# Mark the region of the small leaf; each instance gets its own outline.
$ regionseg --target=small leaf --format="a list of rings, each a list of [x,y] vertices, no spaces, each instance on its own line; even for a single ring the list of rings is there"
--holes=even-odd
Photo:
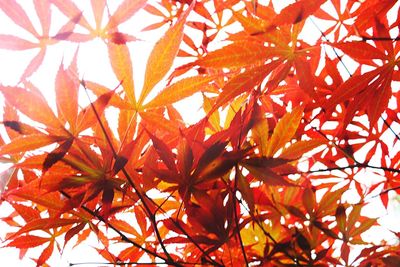
[[[289,5],[282,10],[279,15],[278,15],[273,19],[272,24],[275,26],[279,26],[289,24],[294,24],[298,23],[314,13],[326,0],[301,0]]]

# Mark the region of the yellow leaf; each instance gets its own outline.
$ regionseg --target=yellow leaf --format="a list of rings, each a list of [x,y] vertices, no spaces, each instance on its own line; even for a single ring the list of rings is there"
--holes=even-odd
[[[259,151],[262,156],[265,156],[267,153],[268,141],[269,135],[269,131],[268,120],[265,118],[263,118],[253,127],[252,132],[253,137],[258,147]]]
[[[294,160],[299,158],[303,156],[303,154],[313,149],[322,145],[326,144],[326,140],[322,139],[313,139],[311,140],[305,140],[299,141],[293,144],[287,148],[285,148],[279,157],[282,158],[288,159],[292,159]]]
[[[276,126],[272,135],[269,144],[268,142],[267,156],[271,157],[281,148],[289,141],[291,140],[297,129],[300,123],[302,116],[303,111],[301,107],[295,107],[292,112],[284,115],[279,121]]]

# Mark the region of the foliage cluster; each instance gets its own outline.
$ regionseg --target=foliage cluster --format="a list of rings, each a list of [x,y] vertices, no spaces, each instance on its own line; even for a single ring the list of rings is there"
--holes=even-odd
[[[0,85],[0,92],[4,96],[3,129],[0,150],[1,161],[12,164],[1,176],[1,201],[11,204],[14,212],[1,219],[16,230],[7,235],[6,246],[18,248],[23,256],[30,248],[41,246],[43,251],[35,260],[39,267],[69,243],[79,244],[93,234],[99,239],[98,253],[108,262],[118,264],[148,261],[176,266],[201,265],[230,266],[256,265],[269,266],[400,266],[399,241],[374,243],[363,238],[363,234],[378,223],[377,218],[364,215],[363,209],[371,198],[378,197],[387,209],[390,194],[400,191],[399,118],[400,45],[398,41],[400,17],[396,0],[298,0],[277,12],[272,1],[207,0],[199,1],[161,1],[124,0],[116,10],[109,10],[106,0],[91,0],[94,24],[86,16],[72,0],[32,0],[42,28],[36,28],[22,6],[13,0],[0,0],[0,8],[13,22],[31,35],[30,39],[0,33],[0,48],[18,51],[35,49],[39,52],[26,67],[18,85]],[[78,72],[80,53],[78,49],[69,67],[61,64],[55,78],[56,109],[52,109],[41,92],[30,80],[42,63],[47,51],[61,43],[83,43],[101,38],[108,50],[110,64],[118,82],[113,89],[85,79]],[[155,18],[143,31],[165,29],[165,34],[155,45],[148,59],[142,89],[135,87],[129,43],[138,41],[136,37],[119,29],[137,12],[144,10]],[[174,104],[194,94],[202,94],[205,117],[188,126]],[[50,15],[56,10],[68,18],[68,22],[55,32]],[[320,28],[320,38],[310,41],[304,26]],[[187,62],[176,67],[173,63],[176,57]],[[89,98],[90,104],[83,106],[81,98]],[[112,117],[104,116],[110,109],[115,113]],[[239,30],[232,32],[226,30],[233,25]],[[154,94],[155,88],[162,88],[158,94]],[[371,174],[381,179],[368,179]]]

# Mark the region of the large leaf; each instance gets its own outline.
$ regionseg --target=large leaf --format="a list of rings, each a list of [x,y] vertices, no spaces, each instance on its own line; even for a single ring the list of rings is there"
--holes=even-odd
[[[179,50],[180,44],[183,37],[183,30],[185,23],[187,17],[194,5],[195,1],[193,1],[192,5],[183,13],[179,19],[166,33],[155,45],[149,57],[146,68],[145,77],[143,88],[139,100],[139,104],[142,104],[146,97],[153,88],[167,73],[170,69],[177,54]]]

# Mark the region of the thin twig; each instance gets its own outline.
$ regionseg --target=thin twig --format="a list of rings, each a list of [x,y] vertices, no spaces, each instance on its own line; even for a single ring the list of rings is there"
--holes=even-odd
[[[163,260],[164,260],[166,264],[169,260],[148,249],[144,247],[132,240],[128,237],[122,232],[108,221],[104,219],[101,215],[94,211],[93,211],[85,206],[86,205],[81,205],[80,208],[81,208],[91,215],[107,225],[110,228],[116,232],[121,238],[124,241],[131,244],[136,247],[155,257],[159,258]],[[69,199],[72,197],[67,193],[63,191],[59,192],[65,197]]]
[[[128,172],[126,171],[125,167],[122,167],[122,171],[123,173],[141,201],[147,213],[155,233],[158,241],[161,247],[168,259],[168,263],[173,265],[180,266],[180,264],[176,264],[170,255],[164,244],[161,236],[158,229],[157,224],[155,217],[150,208],[147,204],[144,198],[134,183]],[[113,154],[115,161],[118,157],[118,156],[114,148],[111,140],[107,133],[105,128],[97,111],[87,91],[84,81],[81,82],[81,83],[85,90],[84,90],[89,100],[92,109],[105,137],[108,144]]]

